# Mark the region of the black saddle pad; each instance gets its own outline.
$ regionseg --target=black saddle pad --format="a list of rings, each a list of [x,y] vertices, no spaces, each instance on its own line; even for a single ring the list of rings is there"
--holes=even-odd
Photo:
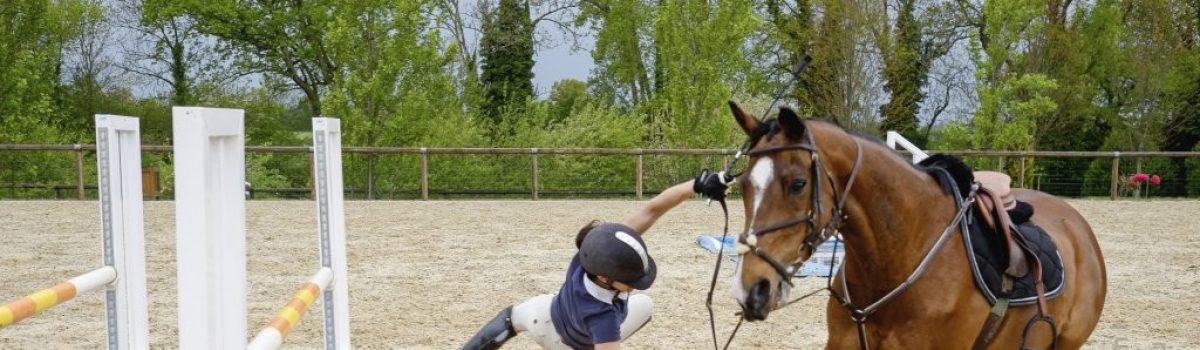
[[[975,207],[960,225],[968,259],[976,285],[991,304],[995,303],[1000,292],[1003,271],[1007,268],[1008,254],[1003,237],[983,224]],[[1041,261],[1043,281],[1047,299],[1052,299],[1060,294],[1065,287],[1063,263],[1052,237],[1030,220],[1036,213],[1028,203],[1018,202],[1016,208],[1009,215],[1018,231]],[[958,158],[942,154],[936,154],[922,161],[918,165],[935,178],[946,193],[959,198],[968,193],[974,180],[972,170]],[[1015,281],[1009,297],[1011,305],[1027,305],[1036,303],[1037,298],[1034,280],[1035,272],[1031,271],[1022,278]]]
[[[997,297],[1001,297],[1001,284],[1003,271],[1007,268],[1008,256],[1003,237],[992,229],[984,226],[976,210],[972,210],[967,232],[964,238],[976,285],[993,305],[996,301]],[[1041,262],[1041,271],[1047,300],[1057,297],[1064,288],[1065,272],[1060,254],[1054,241],[1044,230],[1031,221],[1015,223],[1018,232],[1025,240]],[[1036,271],[1031,271],[1023,277],[1014,281],[1012,291],[1008,297],[1011,305],[1027,305],[1036,303],[1037,297],[1034,280]],[[1032,257],[1026,257],[1032,270],[1033,266]],[[1022,209],[1031,209],[1026,205]],[[1011,216],[1019,217],[1023,216],[1018,214]]]

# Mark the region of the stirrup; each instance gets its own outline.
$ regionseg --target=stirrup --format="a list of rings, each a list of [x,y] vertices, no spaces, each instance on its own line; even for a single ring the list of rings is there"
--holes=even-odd
[[[1020,349],[1027,350],[1036,350],[1026,346],[1026,342],[1028,338],[1029,331],[1032,329],[1034,325],[1040,322],[1044,322],[1050,326],[1052,344],[1048,350],[1058,350],[1058,345],[1057,328],[1055,320],[1050,315],[1043,315],[1039,313],[1039,314],[1033,316],[1027,323],[1023,331],[1020,345]]]

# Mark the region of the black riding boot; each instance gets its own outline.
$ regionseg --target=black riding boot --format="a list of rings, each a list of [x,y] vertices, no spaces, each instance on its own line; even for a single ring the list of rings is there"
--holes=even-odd
[[[516,334],[511,322],[512,307],[510,306],[501,311],[490,321],[486,324],[463,346],[462,350],[492,350],[497,349],[510,338]]]

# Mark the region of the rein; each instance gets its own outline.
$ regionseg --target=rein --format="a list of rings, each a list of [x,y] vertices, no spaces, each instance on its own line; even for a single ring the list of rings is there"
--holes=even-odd
[[[715,266],[706,300],[706,307],[708,311],[714,349],[718,349],[718,343],[716,331],[714,314],[712,308],[712,303],[715,287],[721,264],[723,259],[724,243],[725,239],[728,235],[728,228],[729,218],[728,211],[725,199],[717,200],[721,206],[724,216],[724,228],[722,237]],[[737,332],[744,320],[739,316],[739,320],[722,349],[728,349],[728,348]]]
[[[957,188],[954,188],[955,200],[959,208],[954,218],[944,230],[934,245],[926,254],[918,265],[902,283],[890,291],[881,298],[861,309],[854,306],[850,294],[844,267],[840,271],[841,275],[841,284],[844,294],[830,288],[831,295],[838,299],[842,306],[850,312],[851,318],[857,326],[860,348],[864,350],[870,349],[866,336],[866,323],[867,317],[874,313],[908,289],[928,268],[932,260],[945,245],[951,235],[972,207],[976,200],[976,195],[979,188],[979,184],[973,184],[970,192],[965,199],[961,199]]]

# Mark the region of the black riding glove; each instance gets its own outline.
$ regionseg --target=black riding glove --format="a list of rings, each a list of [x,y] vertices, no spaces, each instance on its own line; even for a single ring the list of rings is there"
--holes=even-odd
[[[734,177],[729,175],[724,172],[712,173],[705,168],[700,175],[695,178],[693,185],[693,191],[707,198],[714,200],[722,200],[726,197],[726,193],[730,184],[734,181]]]

